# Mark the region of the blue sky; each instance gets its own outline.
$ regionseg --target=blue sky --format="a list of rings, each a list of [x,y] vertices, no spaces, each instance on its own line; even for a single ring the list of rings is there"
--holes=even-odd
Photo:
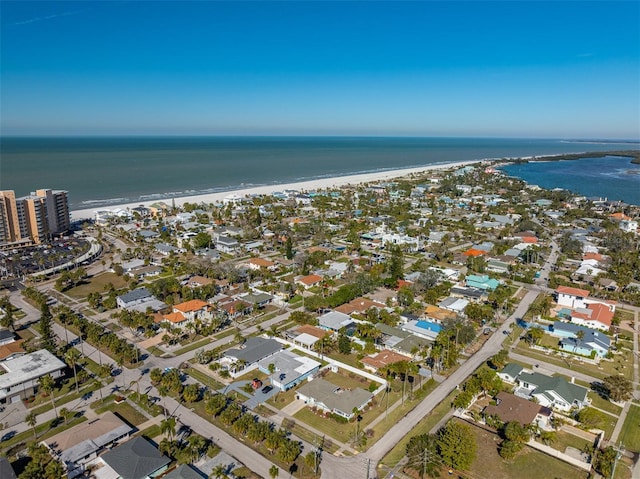
[[[65,2],[1,2],[1,131],[2,135],[149,134],[278,135],[381,135],[582,138],[640,138],[640,2],[536,2],[366,2],[153,2],[149,1]]]

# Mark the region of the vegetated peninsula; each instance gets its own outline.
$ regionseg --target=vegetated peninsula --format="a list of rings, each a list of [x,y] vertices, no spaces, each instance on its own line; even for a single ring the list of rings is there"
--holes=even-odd
[[[589,158],[599,158],[609,156],[627,157],[631,158],[631,163],[636,164],[640,164],[640,150],[615,150],[613,151],[601,151],[578,153],[541,156],[537,156],[530,158],[521,158],[508,160],[511,162],[520,163],[524,163],[532,161],[552,161],[573,160]]]

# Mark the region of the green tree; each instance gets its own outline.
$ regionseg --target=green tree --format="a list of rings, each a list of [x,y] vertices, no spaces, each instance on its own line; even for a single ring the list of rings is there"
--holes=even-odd
[[[76,367],[81,356],[80,352],[73,348],[71,348],[66,351],[65,356],[65,360],[69,366],[73,368],[76,393],[79,393],[79,389],[78,384]]]
[[[41,390],[45,393],[49,395],[55,415],[58,417],[55,405],[54,393],[55,385],[55,379],[49,374],[45,374],[47,375],[41,376],[38,380],[39,386]]]
[[[185,386],[183,390],[182,395],[183,400],[189,403],[195,402],[199,399],[200,395],[200,388],[198,384],[192,383],[194,384],[189,384]]]
[[[617,402],[625,401],[631,398],[633,391],[633,385],[631,381],[622,376],[616,375],[612,375],[603,379],[603,384],[607,394],[610,399]]]
[[[287,259],[292,260],[294,256],[293,245],[292,239],[291,235],[287,235],[286,241],[285,244],[285,255]]]
[[[279,469],[276,465],[272,465],[269,470],[269,474],[272,479],[274,479],[279,476]]]
[[[404,261],[403,254],[402,250],[399,245],[393,245],[390,251],[391,253],[389,261],[387,265],[387,272],[389,276],[389,285],[395,286],[398,280],[403,278]]]
[[[604,477],[607,478],[611,477],[613,472],[613,468],[617,457],[617,452],[611,445],[604,450],[597,451],[595,458],[593,462],[595,470]]]
[[[338,337],[338,341],[337,343],[339,352],[346,355],[350,354],[352,350],[352,346],[350,338],[345,334],[344,333],[340,333]]]
[[[490,365],[496,370],[500,370],[504,368],[508,361],[508,351],[504,349],[500,351],[490,359]]]
[[[450,420],[439,432],[437,441],[439,453],[444,463],[450,467],[461,470],[468,470],[475,459],[477,447],[474,434],[469,426],[455,420]]]
[[[33,428],[34,437],[37,439],[37,434],[36,430],[37,418],[36,414],[34,412],[30,412],[25,418],[25,423]]]
[[[42,348],[46,349],[54,354],[56,345],[55,338],[52,328],[52,323],[53,319],[49,307],[45,300],[41,304],[41,315],[39,323],[39,329],[41,334],[40,343]]]
[[[162,434],[167,434],[171,441],[176,433],[176,421],[175,417],[171,416],[166,419],[162,420],[160,424],[160,429]]]
[[[409,467],[419,473],[421,479],[427,476],[434,478],[439,477],[440,469],[440,465],[438,459],[438,449],[437,436],[430,434],[422,434],[411,438],[408,443],[405,450]]]

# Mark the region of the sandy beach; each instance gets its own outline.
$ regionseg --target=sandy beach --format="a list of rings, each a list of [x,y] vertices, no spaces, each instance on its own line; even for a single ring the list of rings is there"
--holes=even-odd
[[[315,179],[309,181],[261,186],[206,194],[153,200],[140,202],[105,206],[71,211],[72,221],[94,218],[96,211],[133,208],[141,205],[148,206],[154,203],[164,202],[170,205],[173,201],[177,207],[187,203],[213,203],[220,202],[226,197],[233,195],[244,197],[250,195],[267,195],[278,191],[289,190],[308,191],[374,182],[379,181],[389,180],[414,174],[419,174],[429,171],[447,169],[471,164],[475,164],[486,160],[474,160],[452,163],[431,165],[413,168],[383,171],[364,174]]]

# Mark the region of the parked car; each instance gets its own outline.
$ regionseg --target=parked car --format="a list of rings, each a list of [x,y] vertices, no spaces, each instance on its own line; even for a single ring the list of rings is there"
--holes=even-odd
[[[263,393],[267,393],[270,392],[273,388],[273,386],[269,385],[265,386],[261,389],[262,394]]]

